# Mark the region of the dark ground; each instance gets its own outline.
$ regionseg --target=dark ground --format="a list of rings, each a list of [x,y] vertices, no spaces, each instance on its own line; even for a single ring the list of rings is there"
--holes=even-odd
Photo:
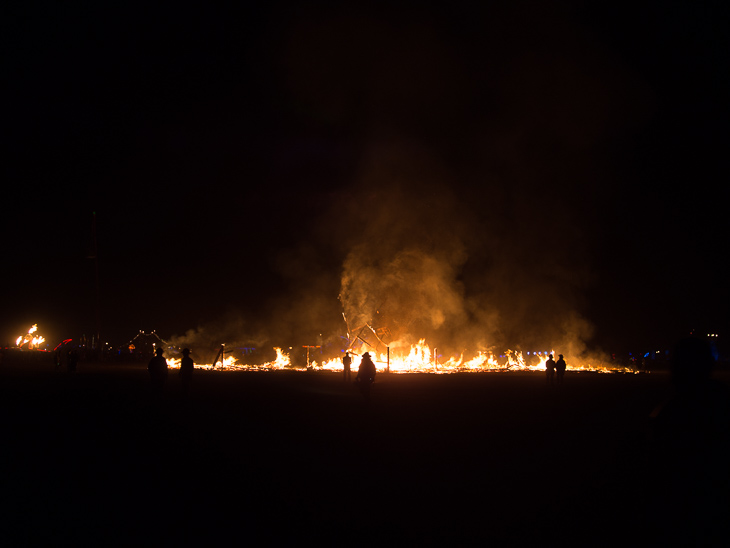
[[[2,409],[2,530],[6,545],[120,545],[143,544],[197,545],[311,543],[330,545],[386,544],[409,545],[572,545],[659,544],[674,537],[673,524],[658,518],[654,493],[658,457],[649,446],[649,414],[671,394],[668,373],[635,375],[568,373],[564,387],[548,389],[541,374],[519,373],[436,375],[379,375],[370,406],[338,374],[302,372],[230,373],[196,371],[191,397],[184,401],[176,373],[170,375],[161,404],[153,404],[144,367],[81,364],[75,375],[53,371],[51,367],[22,367],[4,363],[0,368],[0,405]]]

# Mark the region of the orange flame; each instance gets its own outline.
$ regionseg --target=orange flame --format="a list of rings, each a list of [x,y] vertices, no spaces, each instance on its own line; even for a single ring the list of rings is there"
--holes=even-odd
[[[465,361],[463,352],[460,356],[446,357],[438,356],[422,338],[417,344],[411,345],[407,354],[390,351],[391,354],[370,352],[377,370],[382,372],[388,370],[392,373],[434,373],[438,374],[462,372],[515,371],[545,371],[548,354],[540,354],[536,364],[528,364],[522,352],[508,350],[501,359],[490,352],[480,351],[472,358]],[[611,372],[619,370],[599,365],[582,364],[578,365],[572,365],[568,362],[567,371],[584,371]],[[343,365],[340,357],[319,363],[314,362],[313,367],[320,370],[343,371]],[[357,369],[357,365],[353,363],[353,368]],[[556,355],[555,350],[550,353]]]
[[[438,356],[422,338],[417,344],[411,344],[406,353],[391,350],[390,354],[370,352],[378,371],[396,373],[427,373],[444,374],[462,372],[527,371],[545,372],[548,352],[536,356],[538,363],[528,364],[522,352],[508,350],[501,358],[488,351],[480,351],[472,359],[464,359],[464,355],[449,357]],[[306,367],[293,367],[290,358],[281,348],[275,347],[276,360],[256,365],[242,364],[233,356],[226,357],[221,364],[195,364],[195,368],[216,371],[267,371],[287,369],[305,371]],[[342,372],[344,368],[341,358],[334,358],[320,362],[314,361],[310,363],[309,368],[318,371]],[[600,372],[631,371],[621,368],[610,368],[603,365],[580,364],[575,366],[569,362],[567,367],[568,371],[589,371]],[[175,369],[180,367],[180,358],[168,358],[168,367]],[[357,370],[357,356],[353,355],[353,370]],[[554,350],[551,355],[556,355]]]
[[[233,371],[237,370],[254,371],[258,370],[263,371],[287,369],[291,364],[289,356],[283,352],[281,348],[275,347],[276,358],[272,361],[261,364],[253,365],[240,364],[238,360],[233,356],[229,356],[223,359],[222,363],[210,364],[195,364],[195,369],[200,369],[216,371]],[[175,369],[180,369],[181,358],[167,358],[168,368]]]
[[[16,345],[19,349],[26,344],[28,344],[28,349],[39,348],[41,344],[45,343],[45,338],[39,335],[31,336],[38,331],[38,327],[35,323],[29,330],[27,334],[19,336],[16,340]]]

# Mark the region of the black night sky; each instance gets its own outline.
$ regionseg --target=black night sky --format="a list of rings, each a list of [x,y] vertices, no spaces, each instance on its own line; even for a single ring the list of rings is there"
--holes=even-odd
[[[371,3],[359,8],[326,3],[246,2],[227,8],[177,3],[152,8],[146,5],[22,3],[3,18],[3,212],[2,342],[9,342],[37,322],[50,342],[95,332],[95,288],[92,225],[96,217],[102,337],[113,345],[123,344],[140,329],[171,337],[196,329],[221,333],[221,338],[267,336],[306,345],[317,333],[342,334],[342,278],[351,269],[385,278],[395,257],[415,277],[383,288],[394,316],[399,285],[438,273],[423,302],[440,313],[428,328],[481,334],[495,345],[540,344],[572,326],[589,347],[610,351],[661,349],[693,328],[728,334],[728,279],[725,273],[728,67],[727,9],[720,2],[567,2],[406,3],[397,10]],[[370,281],[356,280],[350,288],[365,289]]]

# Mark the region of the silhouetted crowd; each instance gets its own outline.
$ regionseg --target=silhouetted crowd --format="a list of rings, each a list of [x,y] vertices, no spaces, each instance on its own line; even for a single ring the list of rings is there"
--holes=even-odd
[[[157,348],[155,352],[155,356],[150,360],[147,367],[149,371],[153,395],[157,398],[161,398],[165,383],[168,377],[168,364],[162,348]],[[182,350],[183,357],[180,366],[179,375],[184,395],[187,396],[190,390],[190,386],[194,369],[194,362],[190,356],[191,352],[187,347]]]

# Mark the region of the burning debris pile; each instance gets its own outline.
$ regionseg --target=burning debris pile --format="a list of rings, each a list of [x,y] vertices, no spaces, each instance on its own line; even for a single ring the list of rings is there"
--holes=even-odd
[[[441,355],[422,340],[411,346],[407,353],[392,353],[388,347],[381,353],[370,351],[378,371],[401,374],[410,373],[425,373],[442,374],[466,372],[545,371],[548,357],[557,353],[551,352],[533,353],[532,359],[526,359],[522,352],[506,351],[504,355],[496,356],[489,352],[478,352],[474,357],[467,359],[462,355],[452,357]],[[290,355],[280,348],[274,347],[276,359],[257,364],[244,364],[233,356],[223,357],[207,364],[196,363],[194,368],[213,371],[273,371],[280,370],[303,371],[320,371],[343,372],[343,363],[341,357],[308,362],[306,366],[297,366],[291,363]],[[574,364],[569,363],[567,369],[571,371],[616,372],[633,372],[621,367],[612,367],[601,364],[592,364],[588,363]],[[180,367],[181,359],[177,357],[168,357],[168,367],[175,369]],[[356,358],[354,365],[356,368],[359,363]]]
[[[407,354],[391,354],[390,349],[386,349],[386,353],[376,353],[370,352],[374,359],[377,371],[396,373],[431,373],[440,374],[464,372],[532,371],[545,371],[548,357],[556,354],[552,352],[533,353],[532,359],[527,360],[522,352],[506,351],[504,355],[496,356],[490,352],[479,352],[472,358],[466,359],[463,354],[456,356],[445,356],[438,353],[436,349],[432,349],[422,340],[411,346]],[[581,364],[579,365],[568,365],[568,370],[579,371],[614,372],[620,370],[602,365]],[[340,358],[312,364],[314,369],[337,371],[343,371],[343,366]]]
[[[285,369],[342,371],[344,351],[352,353],[356,368],[363,353],[369,352],[379,371],[440,373],[494,371],[544,371],[550,349],[557,348],[566,358],[568,370],[611,371],[601,357],[588,357],[584,341],[590,338],[592,327],[579,313],[579,293],[583,277],[577,240],[570,238],[570,226],[558,223],[554,237],[544,239],[543,216],[550,195],[543,195],[528,208],[511,208],[508,215],[493,207],[495,214],[477,223],[471,215],[473,197],[457,195],[448,184],[450,174],[424,160],[429,155],[392,146],[376,151],[357,182],[358,198],[337,205],[335,219],[347,218],[352,231],[326,230],[328,242],[337,237],[343,265],[339,274],[339,303],[343,322],[322,340],[339,342],[306,358],[305,367],[294,363],[296,357],[283,351],[282,339],[314,342],[311,329],[294,329],[290,326],[318,325],[338,314],[335,308],[320,316],[315,313],[325,308],[301,295],[331,294],[332,286],[321,283],[325,269],[304,269],[299,261],[285,271],[297,273],[297,293],[273,320],[268,333],[277,333],[276,358],[258,365],[242,364],[231,355],[218,363],[200,355],[208,364],[197,367],[219,370],[256,370]],[[241,340],[225,328],[187,333],[177,341],[176,348],[214,348],[223,340]],[[246,340],[269,341],[269,336],[251,337]],[[523,348],[544,349],[540,352],[523,352]],[[301,311],[298,302],[307,302],[307,310]],[[252,332],[250,324],[237,333]],[[514,202],[505,194],[502,201]],[[301,348],[321,348],[317,344]]]

